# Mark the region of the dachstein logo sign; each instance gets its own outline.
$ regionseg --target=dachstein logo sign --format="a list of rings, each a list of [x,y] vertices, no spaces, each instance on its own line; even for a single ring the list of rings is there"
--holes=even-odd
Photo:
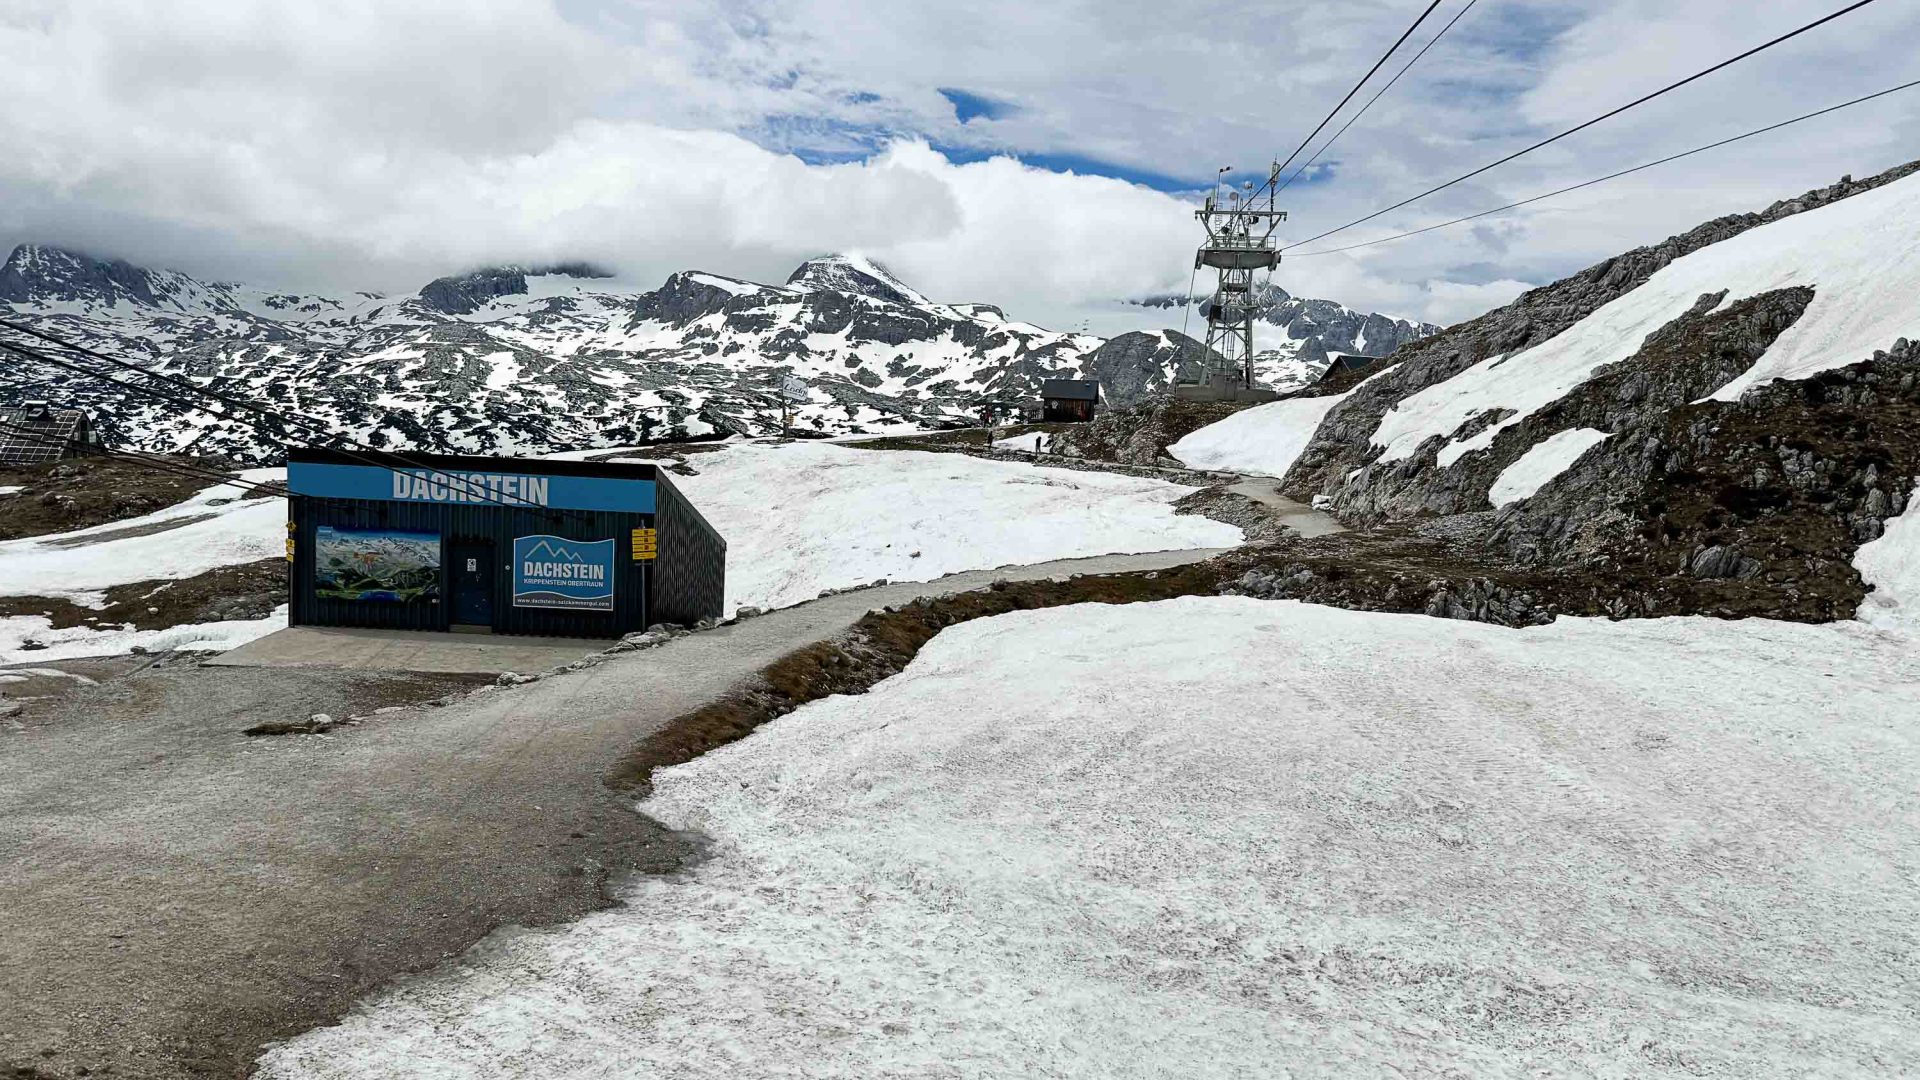
[[[611,539],[590,542],[570,540],[550,535],[533,535],[514,539],[513,606],[531,608],[612,611],[614,607],[615,542]]]

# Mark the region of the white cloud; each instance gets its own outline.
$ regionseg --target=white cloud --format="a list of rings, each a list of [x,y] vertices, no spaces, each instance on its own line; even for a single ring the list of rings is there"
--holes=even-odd
[[[416,287],[423,278],[487,261],[592,258],[642,278],[690,267],[775,279],[808,254],[853,248],[881,257],[933,296],[1001,303],[1017,316],[1061,318],[1107,296],[1184,288],[1196,231],[1181,200],[1136,186],[991,160],[955,166],[930,146],[1099,162],[1143,173],[1190,176],[1282,155],[1405,25],[1409,10],[1387,0],[1315,0],[1249,19],[1244,7],[1207,3],[813,0],[651,0],[624,6],[585,0],[350,0],[329,4],[17,0],[0,12],[0,139],[0,239],[49,239],[206,274],[295,287]],[[1355,217],[1814,17],[1825,2],[1511,0],[1482,4],[1324,158],[1326,174],[1287,192],[1296,240]],[[1288,262],[1279,280],[1292,291],[1397,314],[1449,320],[1634,245],[1813,186],[1899,162],[1920,135],[1917,94],[1496,220],[1348,255]],[[1898,81],[1920,23],[1909,5],[1877,5],[1630,115],[1337,239],[1364,240],[1538,192]],[[939,88],[957,87],[1015,105],[1010,116],[960,125]],[[788,150],[856,155],[846,164],[807,164]]]

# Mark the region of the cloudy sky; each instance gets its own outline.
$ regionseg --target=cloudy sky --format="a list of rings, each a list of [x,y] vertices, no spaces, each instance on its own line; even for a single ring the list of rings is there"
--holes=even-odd
[[[1186,289],[1196,237],[1191,202],[1223,164],[1255,176],[1292,149],[1425,5],[1417,0],[1300,0],[1284,5],[1118,0],[298,0],[3,0],[0,16],[0,241],[41,240],[218,278],[321,291],[412,289],[434,275],[490,263],[590,259],[645,282],[688,267],[776,282],[809,254],[857,249],[941,299],[989,301],[1056,326],[1098,318],[1102,299]],[[1291,241],[1359,217],[1844,5],[1841,0],[1482,0],[1285,195]],[[1489,221],[1344,255],[1289,260],[1276,279],[1292,292],[1443,322],[1469,316],[1611,253],[1850,174],[1866,175],[1920,155],[1920,88],[1816,122]],[[1338,239],[1361,240],[1479,210],[1919,77],[1920,2],[1881,0],[1839,21],[1625,116]],[[1468,0],[1446,0],[1408,48],[1423,44]]]

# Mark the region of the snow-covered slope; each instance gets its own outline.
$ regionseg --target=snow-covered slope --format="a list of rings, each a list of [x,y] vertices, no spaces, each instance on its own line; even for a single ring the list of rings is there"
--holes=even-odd
[[[214,484],[180,503],[146,515],[65,533],[0,542],[0,596],[61,599],[98,609],[108,588],[140,582],[185,579],[204,572],[275,557],[284,552],[286,521],[285,501],[229,484]],[[161,629],[139,630],[108,624],[53,629],[48,617],[25,614],[0,617],[0,664],[124,653],[134,648],[223,651],[286,626],[284,609],[267,619],[193,624]],[[283,480],[282,469],[244,471],[240,478],[257,484]]]
[[[687,457],[696,474],[673,479],[728,542],[727,606],[783,607],[816,597],[822,590],[861,585],[882,578],[898,581],[926,580],[965,570],[1104,554],[1239,545],[1240,530],[1199,516],[1175,515],[1171,504],[1195,489],[1155,480],[1098,472],[1043,468],[951,454],[864,450],[811,442],[783,444],[746,443]]]
[[[1630,359],[1650,335],[1692,311],[1704,295],[1719,297],[1704,315],[1761,293],[1798,286],[1812,287],[1815,295],[1802,314],[1769,345],[1758,360],[1715,390],[1714,397],[1732,401],[1749,385],[1777,378],[1799,378],[1860,360],[1904,337],[1920,334],[1920,180],[1919,176],[1748,231],[1675,260],[1642,284],[1541,345],[1487,359],[1452,378],[1402,399],[1384,418],[1371,438],[1383,462],[1407,459],[1431,440],[1441,440],[1436,456],[1443,466],[1491,445],[1498,434],[1589,380],[1597,370]],[[1467,423],[1496,411],[1504,416],[1467,438],[1455,434]]]
[[[1920,638],[1920,487],[1909,494],[1906,512],[1887,524],[1882,536],[1861,546],[1856,552],[1854,563],[1864,581],[1873,588],[1857,614],[1860,619],[1873,625],[1902,630]]]
[[[1344,393],[1318,397],[1298,397],[1285,399],[1238,412],[1218,422],[1196,430],[1167,448],[1171,455],[1190,467],[1278,477],[1286,475],[1326,415],[1349,395]]]
[[[1701,619],[1571,620],[1525,630],[1240,598],[1020,612],[947,629],[901,674],[863,695],[826,698],[686,765],[656,773],[647,814],[712,839],[707,857],[683,876],[634,880],[618,907],[552,933],[503,932],[459,961],[265,1055],[266,1078],[649,1076],[1608,1077],[1896,1076],[1920,1072],[1913,961],[1920,883],[1920,758],[1903,717],[1920,714],[1920,658],[1908,640],[1863,629]]]

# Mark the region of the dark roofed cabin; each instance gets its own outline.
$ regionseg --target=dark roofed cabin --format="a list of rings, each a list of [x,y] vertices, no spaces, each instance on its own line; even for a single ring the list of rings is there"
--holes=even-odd
[[[0,407],[0,466],[20,467],[48,464],[78,455],[100,445],[100,440],[85,412],[79,409],[55,408],[45,401],[28,401],[16,406]]]
[[[1043,403],[1042,418],[1043,422],[1088,422],[1093,419],[1100,399],[1100,384],[1092,380],[1048,380],[1043,383],[1042,392]]]

